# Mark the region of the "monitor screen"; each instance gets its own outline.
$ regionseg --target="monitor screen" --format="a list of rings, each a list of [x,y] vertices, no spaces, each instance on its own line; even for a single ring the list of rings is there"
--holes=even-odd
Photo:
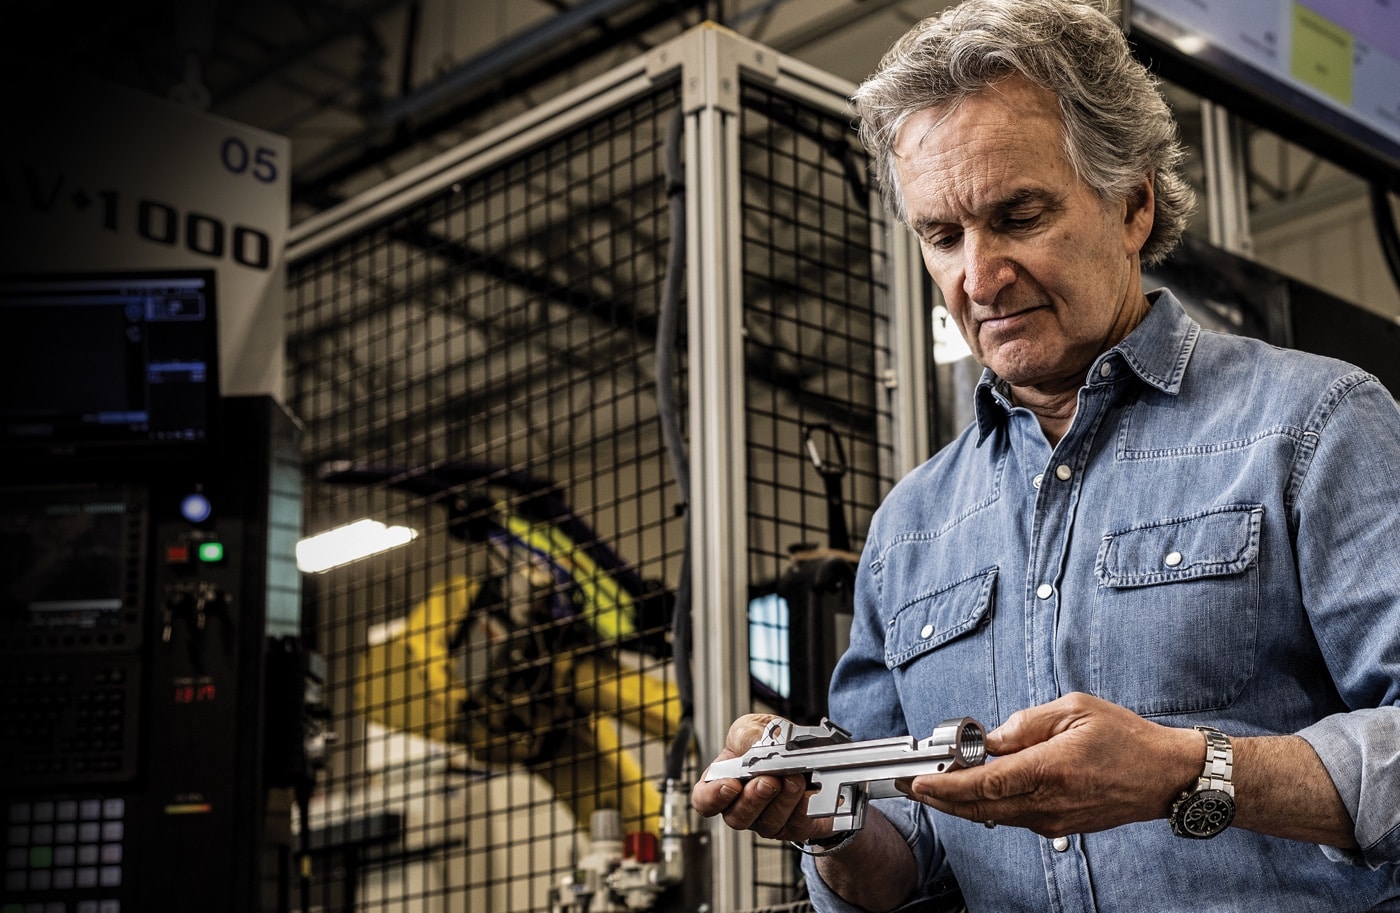
[[[0,279],[0,316],[6,329],[7,350],[0,360],[0,447],[56,453],[96,451],[139,445],[178,447],[204,443],[210,435],[218,397],[217,320],[213,272],[194,270]]]
[[[147,517],[145,491],[129,486],[76,486],[60,487],[0,488],[0,651],[51,647],[63,643],[57,636],[92,634],[110,646],[134,644],[141,604]]]
[[[1400,5],[1389,0],[1133,0],[1128,6],[1127,24],[1131,37],[1160,73],[1382,186],[1400,190]]]

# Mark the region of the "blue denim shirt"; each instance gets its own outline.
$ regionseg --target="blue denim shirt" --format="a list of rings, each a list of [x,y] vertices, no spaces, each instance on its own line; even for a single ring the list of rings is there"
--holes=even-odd
[[[1053,842],[1020,828],[986,829],[899,797],[878,802],[908,839],[930,898],[957,881],[972,911],[1233,911],[1266,913],[1400,909],[1400,410],[1376,378],[1347,364],[1201,329],[1168,291],[1158,291],[1143,324],[1091,366],[1069,433],[1052,449],[1029,410],[1013,407],[989,372],[976,391],[976,421],[961,436],[898,484],[872,521],[858,576],[852,642],[832,678],[831,717],[861,738],[930,733],[943,718],[968,715],[993,728],[1013,712],[1077,690],[1097,695],[1168,726],[1212,725],[1233,736],[1299,733],[1316,748],[1353,816],[1360,852],[1346,853],[1233,828],[1206,842],[1175,837],[1162,819]],[[821,883],[807,858],[810,889],[819,910],[852,910]]]

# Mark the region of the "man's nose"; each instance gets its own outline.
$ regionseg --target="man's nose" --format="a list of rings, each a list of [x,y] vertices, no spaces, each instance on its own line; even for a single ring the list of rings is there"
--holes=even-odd
[[[963,289],[969,300],[978,304],[989,304],[993,302],[1001,290],[1013,282],[1016,276],[1015,268],[1008,256],[1000,239],[986,234],[969,232],[964,238],[964,274]]]

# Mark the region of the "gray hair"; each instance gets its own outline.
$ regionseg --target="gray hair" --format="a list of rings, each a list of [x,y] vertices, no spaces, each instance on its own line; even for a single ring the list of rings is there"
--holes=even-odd
[[[968,0],[942,14],[919,22],[890,48],[874,73],[851,96],[860,116],[860,136],[872,157],[875,180],[891,213],[904,222],[908,213],[895,175],[893,147],[898,131],[911,115],[927,108],[955,105],[972,94],[1016,74],[1055,94],[1063,121],[1064,151],[1077,176],[1106,201],[1128,199],[1147,174],[1152,173],[1155,199],[1154,226],[1140,253],[1144,266],[1160,262],[1179,243],[1196,198],[1180,170],[1184,158],[1176,122],[1151,73],[1133,58],[1120,27],[1099,9],[1079,0]]]

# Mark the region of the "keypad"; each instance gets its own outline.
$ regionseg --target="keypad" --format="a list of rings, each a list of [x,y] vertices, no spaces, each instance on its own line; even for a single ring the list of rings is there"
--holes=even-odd
[[[125,877],[127,813],[126,800],[121,797],[90,797],[11,802],[8,809],[4,875],[5,894],[10,898],[23,893],[29,900],[7,901],[0,905],[0,913],[122,913],[119,898],[90,899],[92,894],[121,888]],[[81,890],[84,900],[64,900],[62,893]]]

